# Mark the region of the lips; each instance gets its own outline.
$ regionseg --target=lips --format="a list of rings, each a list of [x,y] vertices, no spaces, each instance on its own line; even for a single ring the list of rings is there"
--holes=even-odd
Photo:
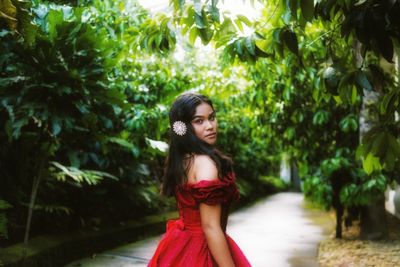
[[[212,133],[207,135],[204,137],[211,138],[212,138],[216,136],[216,133]]]

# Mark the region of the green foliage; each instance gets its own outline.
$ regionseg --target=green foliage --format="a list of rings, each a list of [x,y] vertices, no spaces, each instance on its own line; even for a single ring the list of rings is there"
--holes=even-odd
[[[400,9],[400,4],[397,0],[390,3],[385,3],[381,1],[373,0],[371,1],[365,1],[359,4],[349,6],[348,10],[345,14],[345,18],[342,24],[342,33],[344,37],[348,37],[350,33],[354,33],[357,38],[367,49],[371,49],[380,54],[389,62],[392,62],[394,50],[392,37],[395,40],[399,38],[400,34],[398,26],[399,24],[397,15]]]
[[[112,175],[105,172],[98,171],[92,170],[80,170],[74,167],[67,167],[57,162],[49,162],[60,171],[56,171],[55,168],[49,168],[50,172],[53,172],[54,177],[58,180],[65,182],[67,178],[72,178],[75,182],[79,184],[84,182],[90,185],[94,185],[98,184],[100,180],[104,177],[110,178],[118,181],[118,178]]]
[[[328,209],[331,208],[333,190],[331,183],[332,175],[335,171],[345,169],[349,170],[350,178],[345,180],[340,192],[335,192],[340,195],[340,202],[346,206],[361,206],[376,202],[381,198],[390,180],[388,176],[377,172],[370,175],[361,168],[356,165],[352,156],[345,151],[344,151],[333,158],[327,159],[321,162],[321,170],[317,170],[315,174],[308,177],[304,180],[303,189],[306,196]]]
[[[305,195],[314,201],[322,205],[326,208],[330,208],[332,204],[332,198],[333,192],[330,180],[333,173],[338,170],[353,167],[351,159],[351,152],[347,149],[338,149],[334,157],[325,159],[321,161],[319,168],[315,169],[314,173],[306,177],[304,182],[303,189]]]
[[[262,184],[266,186],[270,186],[276,190],[279,191],[283,191],[288,189],[289,187],[289,185],[284,182],[280,177],[270,176],[260,176],[260,180]]]
[[[377,64],[376,56],[381,56],[392,63],[395,44],[399,43],[399,22],[395,15],[400,11],[400,1],[394,1],[390,3],[374,0],[363,1],[357,3],[353,1],[315,1],[303,0],[301,1],[277,1],[265,4],[266,8],[272,10],[264,13],[260,21],[233,20],[227,16],[219,16],[221,21],[212,21],[200,25],[202,30],[215,32],[211,40],[207,39],[207,43],[214,41],[217,47],[224,46],[224,62],[233,63],[236,57],[243,62],[254,63],[264,57],[285,61],[287,65],[304,68],[314,64],[315,60],[325,61],[324,71],[320,73],[324,79],[323,85],[327,91],[338,103],[346,105],[359,105],[364,90],[377,91],[382,94],[380,101],[381,113],[389,117],[393,117],[393,113],[397,106],[396,102],[397,96],[396,84],[391,83]],[[176,1],[170,1],[175,8],[176,16],[183,14],[190,8],[203,7],[211,4],[207,1]],[[256,33],[251,37],[241,37],[238,33],[241,29],[240,23],[235,27],[235,21],[245,21],[248,27],[252,27]],[[342,122],[341,126],[344,131],[354,131],[356,127],[355,120],[348,118]],[[312,50],[318,44],[323,46],[324,53],[318,52],[309,58],[305,49]],[[190,19],[179,20],[179,24],[184,28],[191,27],[195,22]],[[390,168],[400,155],[395,153],[383,168]],[[321,112],[315,118],[314,123],[322,123],[323,119]],[[355,67],[356,58],[361,56],[363,61],[360,66]],[[319,88],[314,90],[313,97],[318,97],[322,95]],[[354,39],[360,43],[360,49],[354,49]],[[287,56],[286,49],[296,57],[294,61],[291,56]],[[285,100],[289,100],[289,87],[285,92],[286,96]],[[193,40],[196,35],[190,32],[189,39]],[[379,158],[381,162],[386,160],[378,155],[372,155]],[[287,136],[292,136],[292,130],[288,130]],[[204,16],[199,11],[198,16]],[[217,12],[219,8],[213,8]]]
[[[361,173],[359,184],[355,183],[349,183],[341,190],[340,195],[341,202],[348,206],[356,206],[367,205],[375,202],[381,199],[386,188],[388,183],[388,178],[384,175],[380,174],[376,174],[371,176],[363,175]]]
[[[310,199],[315,203],[323,207],[327,210],[331,208],[332,198],[332,189],[328,181],[324,179],[320,176],[310,176],[305,179],[302,187],[304,193],[306,197]]]
[[[221,70],[220,66],[216,66],[209,63],[207,70],[214,78],[205,80],[200,77],[199,81],[206,89],[202,90],[201,92],[211,96],[217,111],[217,115],[219,126],[219,138],[218,145],[233,158],[234,164],[234,168],[238,178],[237,180],[244,198],[250,199],[262,195],[276,191],[275,185],[262,181],[260,177],[265,175],[278,173],[279,169],[279,163],[278,144],[274,144],[270,138],[268,131],[267,124],[262,127],[262,112],[261,108],[255,106],[251,107],[257,97],[251,89],[243,85],[244,88],[238,87],[238,77],[242,70],[238,69],[231,69]],[[220,95],[221,88],[225,88],[226,95]],[[224,71],[224,75],[218,74]]]
[[[184,31],[188,31],[190,27],[190,32],[192,44],[197,35],[201,40],[203,44],[208,44],[213,36],[215,31],[214,27],[219,24],[220,20],[219,11],[214,2],[209,5],[201,5],[200,3],[196,3],[192,6],[188,6],[188,9],[186,11],[187,16],[182,19],[188,23]],[[192,23],[192,25],[189,24]]]
[[[231,63],[235,61],[236,55],[242,62],[254,62],[260,57],[265,57],[269,56],[258,46],[257,42],[265,38],[259,34],[254,34],[247,37],[239,37],[232,39],[231,43],[227,45],[224,50],[225,58],[231,62]]]
[[[48,214],[54,214],[63,215],[63,214],[67,215],[71,215],[72,211],[70,208],[62,205],[51,204],[47,204],[41,205],[42,204],[37,204],[34,206],[34,210],[37,211],[42,211]]]
[[[346,169],[356,170],[362,172],[355,165],[352,159],[352,155],[350,151],[346,149],[339,149],[334,157],[325,159],[321,161],[320,168],[317,168],[314,173],[305,177],[303,185],[303,191],[306,197],[326,209],[330,209],[332,207],[333,199],[333,194],[335,193],[339,194],[341,192],[333,192],[332,183],[332,176],[336,171]],[[357,175],[354,175],[350,180],[344,181],[348,185],[355,185],[357,180]],[[349,196],[348,200],[342,199],[346,204],[350,204],[350,201],[353,201],[355,196]],[[340,177],[343,179],[346,177]]]
[[[380,171],[383,167],[388,170],[393,170],[396,158],[396,157],[400,152],[400,146],[399,142],[391,133],[386,130],[379,127],[374,127],[369,132],[364,135],[361,146],[358,147],[357,152],[357,157],[363,159],[364,168],[367,173],[370,174],[374,171]]]
[[[162,169],[159,157],[145,140],[147,136],[158,140],[166,131],[166,123],[160,126],[158,120],[166,114],[161,102],[185,89],[186,77],[179,73],[169,80],[172,68],[168,65],[154,65],[152,58],[137,58],[135,44],[123,45],[137,39],[129,34],[137,32],[144,19],[142,13],[129,17],[129,12],[121,16],[124,5],[113,2],[93,1],[94,8],[62,6],[38,3],[32,8],[31,21],[38,25],[33,42],[27,45],[25,35],[20,35],[6,29],[1,30],[1,50],[5,52],[0,55],[0,122],[6,131],[1,134],[1,175],[2,179],[1,196],[14,206],[9,219],[22,225],[21,219],[28,201],[32,178],[40,174],[42,179],[35,208],[38,221],[45,222],[51,218],[59,220],[55,225],[67,228],[79,216],[83,221],[92,216],[103,216],[121,218],[141,216],[164,206],[159,198],[156,183]],[[104,199],[110,200],[99,209],[93,209]],[[96,189],[88,189],[92,185],[96,185]],[[80,199],[79,204],[74,199]]]
[[[145,21],[143,23],[139,30],[141,33],[139,36],[139,43],[141,48],[149,52],[155,52],[166,53],[175,49],[176,38],[175,33],[171,27],[171,23],[170,20],[172,19],[162,14],[157,17],[153,19],[149,18]]]
[[[358,123],[357,116],[354,114],[349,114],[349,115],[342,119],[339,123],[339,125],[342,131],[348,133],[348,132],[357,131],[358,127]]]
[[[316,112],[313,117],[313,124],[316,125],[322,125],[328,122],[329,120],[329,113],[327,111],[321,110]]]
[[[0,14],[1,22],[4,23],[4,22],[7,23],[9,29],[14,30],[17,28],[17,20],[16,15],[17,13],[16,8],[11,1],[12,0],[4,0],[0,2]]]
[[[298,42],[296,34],[292,31],[288,29],[287,29],[282,32],[281,37],[283,42],[291,52],[292,52],[296,55],[298,55]]]
[[[239,187],[247,199],[285,187],[276,176],[279,171],[280,155],[284,152],[297,164],[304,179],[303,188],[306,195],[329,208],[333,192],[328,178],[339,168],[351,168],[351,177],[341,193],[341,201],[347,205],[367,204],[381,194],[385,186],[395,175],[400,155],[398,136],[399,89],[393,68],[384,66],[382,58],[390,62],[399,41],[399,1],[351,1],[311,0],[265,1],[261,17],[255,20],[221,11],[217,1],[194,1],[172,0],[173,14],[158,14],[153,17],[136,3],[122,0],[64,1],[5,1],[0,3],[0,125],[4,130],[0,135],[0,174],[2,178],[1,197],[13,206],[0,214],[0,233],[4,236],[8,227],[19,224],[29,198],[32,180],[40,174],[42,178],[35,209],[38,214],[35,224],[45,223],[68,229],[69,225],[83,224],[95,218],[105,224],[110,216],[116,221],[139,216],[165,208],[174,203],[158,198],[158,184],[167,147],[165,142],[168,137],[167,107],[179,93],[189,90],[204,92],[214,100],[220,126],[219,145],[234,158]],[[361,104],[366,92],[377,92],[377,102],[367,110],[375,123],[359,144],[359,127]],[[203,45],[215,45],[216,51],[196,51],[199,39]],[[362,161],[363,171],[354,155],[357,147],[357,158]]]
[[[301,12],[305,20],[310,21],[313,19],[314,13],[314,1],[312,0],[300,0],[300,2]]]
[[[255,33],[252,38],[240,36],[241,27],[228,17],[220,15],[221,21],[201,25],[203,30],[210,30],[216,33],[205,43],[214,42],[216,47],[224,47],[223,64],[253,64],[248,68],[255,89],[253,105],[261,108],[260,120],[266,124],[271,123],[271,140],[279,139],[278,143],[303,165],[310,164],[308,170],[313,173],[320,168],[320,162],[335,155],[338,148],[357,149],[357,159],[361,159],[364,171],[369,174],[382,171],[393,171],[400,157],[398,138],[398,124],[395,118],[398,111],[398,83],[395,79],[396,74],[391,70],[385,69],[379,56],[392,63],[395,48],[399,42],[399,22],[395,14],[400,13],[400,1],[394,1],[390,3],[374,0],[360,1],[313,1],[275,1],[264,3],[265,9],[261,18],[257,21],[246,22],[247,27],[252,27]],[[374,119],[375,126],[367,133],[360,144],[358,144],[360,106],[366,91],[375,92],[379,94],[375,107],[368,108],[369,117]],[[206,5],[209,1],[172,1],[177,16],[193,3],[199,6]],[[180,20],[180,26],[185,27],[194,23],[188,20]],[[217,34],[221,28],[228,34]],[[194,39],[191,32],[188,39]],[[258,48],[262,53],[253,52]]]
[[[3,75],[7,75],[6,82],[1,83],[3,106],[7,106],[9,120],[5,123],[9,140],[19,138],[23,127],[31,123],[36,124],[39,131],[48,131],[50,140],[60,135],[67,134],[74,130],[78,130],[82,132],[87,132],[103,126],[107,128],[107,118],[99,118],[95,115],[96,111],[103,109],[110,109],[112,105],[100,103],[106,100],[117,106],[123,107],[123,96],[116,89],[108,88],[105,82],[106,78],[107,66],[113,64],[110,49],[113,43],[108,41],[104,33],[100,43],[94,36],[101,37],[101,33],[97,33],[89,26],[82,24],[79,16],[71,21],[70,14],[65,14],[61,11],[55,10],[41,13],[42,18],[37,18],[48,35],[41,35],[37,37],[37,41],[35,46],[25,50],[20,46],[7,48],[10,54],[18,57],[18,69],[12,67],[12,61],[7,59],[4,63],[9,64]],[[44,97],[38,98],[36,93],[41,93]],[[89,105],[93,101],[99,105]],[[36,10],[42,9],[40,5]],[[25,51],[23,55],[19,51]],[[108,59],[112,62],[104,62]]]

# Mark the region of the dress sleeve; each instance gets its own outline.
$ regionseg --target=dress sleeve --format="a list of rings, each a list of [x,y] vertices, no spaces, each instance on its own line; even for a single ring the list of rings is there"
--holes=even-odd
[[[196,202],[200,203],[204,203],[210,205],[215,205],[221,203],[226,203],[235,200],[239,199],[239,192],[234,181],[231,177],[228,177],[223,180],[205,180],[201,181],[194,185],[191,189],[191,193]]]

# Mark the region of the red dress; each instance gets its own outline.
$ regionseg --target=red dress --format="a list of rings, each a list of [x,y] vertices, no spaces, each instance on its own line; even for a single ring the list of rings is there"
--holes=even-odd
[[[222,180],[203,180],[194,184],[189,184],[179,185],[175,188],[175,192],[180,218],[176,220],[171,220],[167,222],[167,230],[148,265],[148,267],[162,267],[166,266],[177,267],[214,267],[218,266],[213,257],[207,245],[206,239],[202,229],[199,208],[199,203],[205,203],[209,205],[214,205],[220,203],[222,208],[221,227],[225,232],[227,223],[229,206],[232,201],[239,199],[239,193],[235,184],[235,177],[233,171]],[[228,244],[231,254],[235,263],[236,267],[244,267],[251,266],[241,250],[233,240],[225,233]]]

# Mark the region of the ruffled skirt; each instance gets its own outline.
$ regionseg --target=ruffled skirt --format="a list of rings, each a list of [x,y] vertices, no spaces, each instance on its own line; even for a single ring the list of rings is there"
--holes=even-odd
[[[200,226],[194,226],[184,225],[181,220],[172,220],[167,223],[167,229],[166,233],[160,242],[153,256],[148,265],[148,267],[163,267],[167,266],[180,267],[186,267],[190,266],[199,267],[218,267],[207,245],[205,236]],[[244,267],[251,266],[241,250],[233,240],[227,234],[226,237],[230,251],[236,266],[239,267]]]

